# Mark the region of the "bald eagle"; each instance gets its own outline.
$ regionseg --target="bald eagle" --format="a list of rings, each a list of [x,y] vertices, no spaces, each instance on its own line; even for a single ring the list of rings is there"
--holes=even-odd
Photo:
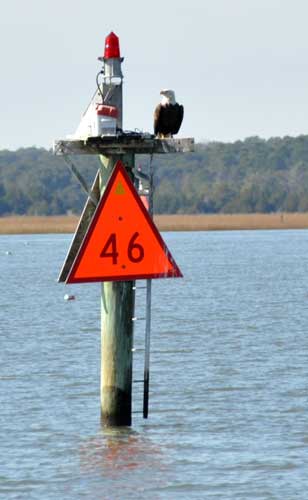
[[[175,98],[175,94],[173,90],[166,89],[161,91],[160,94],[163,96],[160,104],[155,108],[154,115],[154,134],[160,138],[171,137],[179,131],[183,119],[184,111],[183,106],[178,104]]]

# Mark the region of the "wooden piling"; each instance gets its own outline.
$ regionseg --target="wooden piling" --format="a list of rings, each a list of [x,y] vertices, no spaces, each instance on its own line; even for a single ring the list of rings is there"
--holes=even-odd
[[[102,313],[101,334],[101,417],[103,426],[130,426],[132,421],[132,369],[133,357],[132,353],[133,343],[133,331],[134,301],[135,293],[133,289],[134,282],[130,281],[102,283],[101,308]],[[127,154],[122,156],[101,156],[100,181],[100,189],[102,194],[115,164],[119,159],[123,162],[133,180],[134,154]]]

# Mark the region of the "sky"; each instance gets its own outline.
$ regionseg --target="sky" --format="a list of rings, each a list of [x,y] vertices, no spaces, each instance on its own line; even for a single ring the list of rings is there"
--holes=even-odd
[[[157,0],[150,2],[142,0],[119,1],[87,0],[2,0],[0,22],[1,83],[0,88],[0,149],[14,149],[31,146],[50,148],[54,139],[60,139],[75,131],[82,115],[96,87],[95,78],[102,64],[96,59],[103,54],[105,37],[113,30],[119,37],[121,52],[123,57],[124,89],[123,125],[125,130],[153,131],[153,111],[160,98],[159,92],[163,88],[173,88],[178,102],[184,104],[185,114],[179,137],[195,137],[197,142],[218,141],[231,142],[255,135],[265,137],[308,134],[308,2],[304,0],[180,0]]]

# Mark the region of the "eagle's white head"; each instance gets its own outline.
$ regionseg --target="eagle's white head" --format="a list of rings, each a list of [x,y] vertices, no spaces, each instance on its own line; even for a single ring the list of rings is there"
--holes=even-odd
[[[163,105],[170,104],[176,104],[175,94],[173,90],[169,89],[162,89],[160,93],[162,96],[161,104]]]

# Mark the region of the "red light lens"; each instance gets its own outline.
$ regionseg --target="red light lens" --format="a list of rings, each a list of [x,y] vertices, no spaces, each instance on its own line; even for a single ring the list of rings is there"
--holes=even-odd
[[[105,38],[105,43],[104,58],[108,59],[109,58],[120,58],[119,38],[112,32]]]

